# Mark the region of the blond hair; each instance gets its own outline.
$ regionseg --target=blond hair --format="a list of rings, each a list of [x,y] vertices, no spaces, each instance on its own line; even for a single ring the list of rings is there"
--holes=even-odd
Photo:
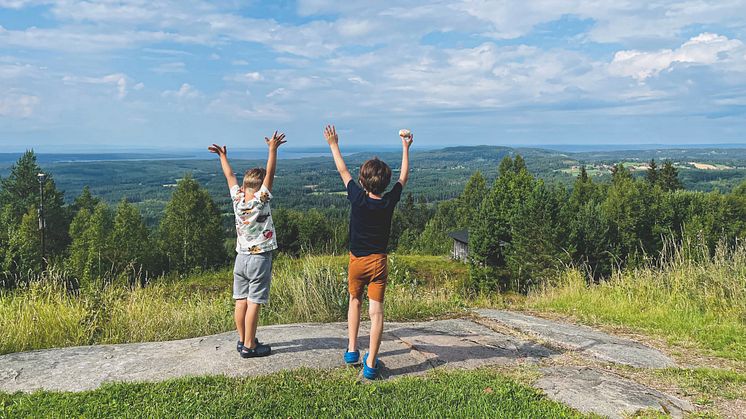
[[[253,168],[246,171],[244,175],[243,182],[243,190],[249,190],[258,191],[260,188],[264,180],[267,171],[263,168]]]

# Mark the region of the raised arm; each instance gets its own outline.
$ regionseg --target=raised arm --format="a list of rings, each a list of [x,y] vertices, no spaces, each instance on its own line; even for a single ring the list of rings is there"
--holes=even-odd
[[[324,135],[330,147],[333,156],[337,171],[338,171],[345,186],[346,187],[352,179],[352,177],[345,163],[338,144],[338,136],[335,127],[332,125],[327,125],[324,131]]]
[[[262,185],[271,191],[276,170],[277,150],[280,146],[286,142],[284,133],[279,133],[275,131],[272,136],[272,138],[265,137],[265,141],[269,148],[268,159],[266,169],[266,174]]]
[[[402,160],[399,181],[402,187],[406,186],[408,180],[409,174],[409,149],[413,141],[413,135],[411,133],[407,135],[401,136],[402,144]]]
[[[227,159],[227,149],[225,145],[221,147],[216,144],[212,144],[214,145],[208,147],[209,151],[218,155],[220,159],[221,166],[225,177],[227,181],[229,188],[238,185],[238,183],[234,173]]]

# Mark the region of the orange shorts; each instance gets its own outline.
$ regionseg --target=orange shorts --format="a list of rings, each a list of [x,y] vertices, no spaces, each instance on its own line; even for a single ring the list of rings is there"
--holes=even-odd
[[[350,295],[355,298],[360,299],[362,298],[364,288],[368,286],[368,298],[382,303],[384,300],[384,295],[388,277],[387,258],[387,254],[372,254],[367,256],[357,257],[350,253],[348,282]]]

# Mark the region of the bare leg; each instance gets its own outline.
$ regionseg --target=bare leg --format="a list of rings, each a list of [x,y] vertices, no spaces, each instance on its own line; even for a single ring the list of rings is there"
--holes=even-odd
[[[375,361],[379,352],[383,329],[383,303],[373,300],[369,300],[369,313],[371,321],[370,340],[369,353],[367,361],[368,367],[375,368]]]
[[[245,320],[247,305],[247,299],[239,299],[235,301],[235,308],[234,317],[236,326],[240,341],[244,343],[245,327]]]
[[[361,307],[361,303],[360,299],[354,298],[351,294],[350,298],[348,312],[348,352],[354,352],[357,348],[357,341],[360,323]]]
[[[247,300],[247,306],[245,320],[245,325],[244,346],[250,349],[254,349],[256,346],[255,340],[261,304],[257,304]]]

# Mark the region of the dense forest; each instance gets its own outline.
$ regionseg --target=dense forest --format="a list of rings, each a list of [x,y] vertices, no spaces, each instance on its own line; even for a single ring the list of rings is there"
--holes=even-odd
[[[672,160],[645,162],[645,171],[615,163],[606,175],[581,164],[568,182],[568,172],[550,169],[561,178],[534,176],[531,162],[509,148],[465,147],[425,153],[414,159],[413,184],[397,209],[392,227],[391,251],[403,253],[447,254],[452,244],[447,233],[464,229],[470,231],[470,289],[523,291],[549,280],[558,269],[570,264],[586,267],[597,281],[608,275],[614,267],[649,262],[665,251],[667,242],[697,241],[714,250],[718,242],[732,243],[746,235],[746,182],[726,193],[683,190],[685,182]],[[120,279],[134,284],[168,272],[188,273],[229,264],[235,242],[232,213],[226,199],[224,180],[216,174],[215,162],[159,162],[165,172],[184,170],[168,187],[159,186],[153,194],[164,202],[154,215],[147,213],[148,187],[116,182],[120,173],[132,179],[132,162],[102,162],[88,168],[93,171],[108,170],[109,190],[117,190],[121,197],[115,202],[99,193],[106,185],[83,186],[78,196],[66,199],[56,180],[65,165],[55,164],[45,184],[46,253],[42,256],[39,229],[39,183],[36,175],[42,170],[31,150],[11,165],[0,182],[0,263],[3,285],[9,288],[39,276],[45,265],[63,272],[71,286]],[[346,246],[348,212],[340,181],[327,160],[282,161],[299,172],[278,177],[277,188],[278,204],[273,211],[281,251],[290,255],[306,253],[343,253]],[[530,151],[537,160],[549,165],[547,156]],[[140,180],[157,167],[142,163],[146,169]],[[353,166],[364,157],[357,155],[350,159]],[[193,168],[209,163],[210,170]],[[394,163],[395,156],[382,156]]]

